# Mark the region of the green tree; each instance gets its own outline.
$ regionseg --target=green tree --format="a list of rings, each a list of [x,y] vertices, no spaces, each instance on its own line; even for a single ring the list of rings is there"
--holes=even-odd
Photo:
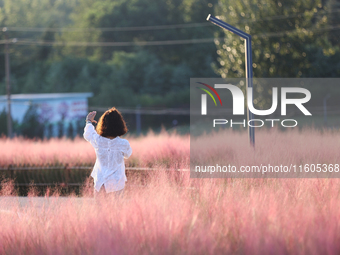
[[[217,55],[214,44],[209,42],[208,44],[195,44],[121,47],[77,47],[69,46],[63,47],[61,51],[63,56],[71,56],[90,59],[92,61],[101,61],[112,67],[112,71],[103,82],[97,83],[100,88],[91,102],[98,102],[109,105],[116,104],[133,106],[137,104],[162,106],[167,105],[189,105],[189,81],[191,77],[217,77],[211,65]],[[115,1],[103,0],[97,1],[87,0],[78,5],[71,17],[73,21],[72,27],[82,28],[131,27],[166,25],[193,23],[203,23],[208,13],[212,11],[213,4],[218,0],[209,1],[177,0],[168,1],[144,0],[123,0]],[[189,28],[136,30],[120,32],[100,31],[91,31],[91,33],[64,33],[57,39],[62,41],[117,42],[160,41],[189,39],[212,38],[218,28],[206,22],[205,26],[194,26]],[[184,101],[179,104],[174,94],[176,90],[185,96],[180,96]],[[165,100],[165,94],[167,94],[167,100]]]
[[[134,106],[138,104],[145,105],[164,106],[189,105],[189,78],[194,77],[210,77],[217,76],[211,66],[217,55],[214,43],[147,46],[105,47],[54,46],[11,45],[11,75],[12,93],[19,93],[84,92],[91,91],[96,95],[90,100],[90,104],[101,105],[115,105]],[[210,13],[217,0],[202,0],[198,1],[190,0],[153,1],[145,0],[83,0],[34,0],[30,1],[22,0],[2,0],[0,4],[0,26],[23,27],[23,31],[8,31],[10,39],[16,37],[20,39],[67,42],[74,41],[78,42],[157,41],[209,38],[219,29],[205,21],[205,17]],[[106,31],[74,32],[64,31],[58,32],[45,30],[39,33],[30,31],[24,27],[41,27],[55,28],[68,26],[70,28],[131,27],[200,23],[206,24],[197,26],[168,29],[115,32]],[[0,68],[0,93],[5,94],[4,68]],[[4,62],[3,55],[0,54],[0,67]],[[0,33],[3,40],[4,34]]]
[[[3,109],[0,114],[0,136],[7,136],[8,132],[7,131],[7,114],[5,110],[6,109]],[[12,128],[15,136],[20,134],[20,125],[17,120],[13,120],[12,118]]]
[[[42,32],[32,31],[28,28],[47,28],[63,27],[72,22],[69,17],[79,0],[32,0],[28,1],[24,0],[2,0],[0,3],[0,27],[7,27],[11,28],[16,27],[21,29],[17,30],[10,29],[6,32],[9,38],[17,38],[20,40],[36,41],[43,40],[54,41],[55,33],[42,30]],[[11,83],[13,93],[22,93],[22,84],[21,79],[25,81],[28,78],[33,83],[25,89],[30,92],[37,91],[41,91],[41,84],[40,73],[42,76],[44,70],[40,70],[50,58],[56,58],[58,48],[54,48],[49,46],[37,46],[10,44]],[[4,54],[0,54],[0,94],[5,94],[5,81]],[[5,33],[0,30],[0,40],[5,39]],[[38,72],[39,75],[32,75],[34,72]],[[1,52],[4,48],[1,45]]]
[[[71,27],[97,28],[116,27],[120,28],[131,27],[169,25],[178,24],[200,22],[205,22],[205,18],[210,11],[209,2],[204,0],[198,2],[185,0],[160,1],[154,0],[122,0],[114,1],[106,0],[94,1],[91,0],[87,1],[83,1],[75,10],[72,16],[74,23]],[[171,29],[156,29],[125,31],[91,31],[91,33],[71,33],[63,34],[61,38],[65,41],[94,41],[107,42],[156,41],[205,38],[211,37],[216,29],[212,26],[206,26],[202,27],[198,27]],[[106,61],[111,59],[114,51],[125,51],[129,52],[139,50],[146,48],[150,51],[154,52],[160,57],[161,61],[165,60],[169,63],[176,64],[182,62],[185,56],[193,58],[197,61],[197,55],[205,59],[213,53],[213,44],[193,45],[178,45],[150,47],[151,46],[139,47],[134,46],[126,47],[103,47],[99,48],[87,47],[65,47],[63,52],[66,54],[74,54],[81,57],[88,57],[99,60]],[[206,63],[200,61],[201,66]],[[200,49],[192,51],[192,48]],[[195,55],[191,55],[194,51]],[[214,0],[210,2],[217,2]]]
[[[71,23],[69,16],[79,1],[80,0],[61,0],[57,1],[53,0],[32,0],[28,1],[24,0],[3,0],[0,10],[0,27],[20,27],[20,31],[11,31],[9,28],[8,34],[9,38],[14,38],[34,40],[45,40],[54,41],[54,34],[49,32],[33,32],[28,29],[32,27],[41,28],[63,27]],[[39,46],[39,47],[19,45],[11,45],[13,58],[11,62],[14,66],[19,65],[22,69],[24,64],[26,65],[35,60],[41,59],[41,51],[52,51],[47,48]],[[0,33],[2,40],[4,37],[4,32]]]
[[[43,138],[44,134],[44,124],[39,122],[39,117],[37,111],[37,106],[33,104],[31,104],[24,116],[21,126],[21,133],[24,137],[33,138],[37,137],[42,138]]]
[[[327,20],[327,22],[330,26],[335,28],[335,29],[331,29],[328,33],[328,37],[333,46],[340,46],[340,39],[339,41],[340,32],[337,28],[340,24],[340,15],[339,17],[340,9],[340,1],[338,0],[328,0],[326,3],[326,5],[328,12],[326,16]]]
[[[315,58],[314,52],[321,50],[324,58],[328,58],[330,45],[326,39],[319,34],[326,33],[322,30],[327,24],[326,14],[327,8],[323,6],[321,0],[316,1],[312,0],[287,1],[265,0],[260,1],[246,0],[236,1],[224,0],[220,0],[216,13],[225,21],[252,35],[253,61],[253,69],[255,77],[303,77],[308,69],[313,64],[311,60]],[[221,67],[215,67],[222,77],[244,77],[244,45],[243,40],[225,30],[224,40],[216,42],[219,56],[218,60]],[[315,76],[322,76],[322,73],[318,72]]]
[[[229,0],[220,0],[218,6],[215,10],[217,15],[226,22],[252,35],[253,76],[259,78],[288,77],[292,78],[307,77],[339,77],[340,52],[338,48],[333,47],[327,38],[327,19],[328,11],[327,6],[323,5],[321,0],[316,1],[312,0],[287,1],[267,0],[256,1],[250,0],[233,1]],[[222,78],[245,77],[244,41],[230,32],[225,30],[223,40],[216,40],[219,65],[215,65],[215,70],[220,74]],[[255,86],[254,99],[258,107],[267,107],[271,102],[271,90],[263,84]]]

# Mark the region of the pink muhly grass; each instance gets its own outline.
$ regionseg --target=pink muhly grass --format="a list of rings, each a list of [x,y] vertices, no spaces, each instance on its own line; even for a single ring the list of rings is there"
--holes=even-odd
[[[3,177],[0,183],[0,196],[16,196],[17,194],[17,192],[15,188],[15,184],[14,180],[8,179]]]
[[[190,136],[188,135],[182,136],[175,133],[174,134],[170,134],[164,131],[159,134],[154,134],[153,132],[149,132],[146,136],[135,138],[128,139],[133,150],[133,153],[129,162],[133,162],[136,166],[147,167],[152,167],[157,165],[169,168],[188,168],[190,160]]]
[[[178,185],[172,179],[174,172],[158,171],[150,179],[147,187],[134,186],[130,181],[125,191],[124,197],[120,199],[110,196],[95,199],[87,197],[82,198],[70,197],[50,197],[42,204],[32,203],[22,207],[17,203],[6,206],[6,212],[0,211],[1,226],[0,231],[0,254],[155,254],[312,254],[339,254],[340,245],[337,241],[340,237],[340,229],[337,223],[340,219],[339,186],[339,181],[332,179],[204,179],[191,180],[186,173],[182,178],[187,180]],[[4,206],[3,198],[0,197],[0,203]]]
[[[256,140],[255,149],[249,146],[248,135],[244,132],[236,132],[231,130],[227,130],[201,136],[197,138],[191,136],[191,146],[196,149],[191,151],[191,160],[198,164],[215,164],[219,161],[227,165],[231,163],[236,166],[248,166],[264,164],[279,165],[284,164],[285,165],[294,164],[298,165],[303,164],[339,164],[340,160],[340,136],[338,132],[333,131],[303,130],[303,132],[296,130],[281,132],[276,129],[268,129],[270,130],[258,131],[256,134]]]
[[[92,163],[95,159],[95,155],[91,146],[82,138],[77,137],[73,141],[68,139],[60,139],[54,138],[47,140],[35,140],[25,139],[21,137],[18,137],[11,140],[6,138],[0,138],[0,146],[7,149],[1,152],[0,166],[5,167],[9,165],[14,166],[36,166],[59,165],[69,164],[70,165],[83,165]]]
[[[168,171],[164,168],[189,167],[189,136],[163,134],[157,135],[151,133],[144,137],[138,138],[128,138],[133,149],[133,155],[128,164],[139,166],[157,166],[161,170],[148,172],[143,186],[140,176],[131,176],[128,180],[123,199],[110,196],[92,199],[93,186],[89,178],[83,186],[81,199],[71,195],[65,198],[60,196],[58,191],[51,190],[42,198],[33,198],[34,190],[32,190],[29,202],[22,206],[12,195],[13,187],[2,191],[0,198],[0,254],[340,254],[340,195],[340,180],[333,179],[191,179],[188,172]],[[194,146],[207,146],[210,142],[217,146],[198,155],[191,155],[193,160],[199,162],[214,162],[216,156],[225,155],[225,162],[231,162],[236,165],[250,165],[262,163],[282,164],[295,163],[339,163],[340,136],[337,132],[309,130],[302,132],[297,131],[281,132],[275,129],[256,133],[256,151],[249,147],[246,133],[228,131],[224,133],[207,135],[199,138],[191,137]],[[93,148],[80,139],[74,142],[84,150],[87,145],[90,154],[94,157]],[[66,140],[55,140],[63,154],[63,144],[73,145]],[[72,157],[61,157],[63,163],[78,162],[84,160],[72,161]],[[41,141],[36,143],[46,150],[48,141]],[[28,147],[34,145],[33,141],[24,140]]]
[[[263,131],[257,131],[256,136],[256,150],[252,149],[249,144],[246,132],[237,132],[229,130],[211,134],[197,138],[192,136],[192,146],[203,149],[191,152],[191,160],[199,162],[212,163],[221,158],[227,163],[232,163],[237,166],[244,165],[251,165],[264,163],[279,164],[324,163],[333,164],[339,161],[340,137],[337,132],[329,131],[305,130],[301,133],[297,130],[282,132],[275,129]],[[0,167],[17,166],[54,166],[58,165],[79,166],[93,166],[95,159],[95,153],[91,145],[82,138],[77,137],[74,141],[65,139],[36,140],[29,140],[21,138],[12,139],[0,138],[0,146],[7,149],[1,151]],[[163,132],[157,135],[151,132],[147,135],[140,137],[127,137],[133,149],[133,154],[126,162],[126,166],[139,167],[189,168],[190,156],[190,137]]]
[[[78,137],[73,140],[52,138],[48,140],[30,140],[19,137],[11,140],[6,138],[0,138],[0,147],[7,149],[1,151],[0,163],[0,167],[17,166],[54,166],[58,165],[79,166],[92,166],[96,158],[94,150],[92,146],[82,138]],[[133,154],[127,162],[127,166],[152,167],[159,165],[175,168],[188,168],[189,162],[189,155],[190,151],[189,136],[182,136],[175,134],[169,134],[165,132],[156,135],[151,132],[148,135],[136,138],[134,137],[127,137],[133,149]]]

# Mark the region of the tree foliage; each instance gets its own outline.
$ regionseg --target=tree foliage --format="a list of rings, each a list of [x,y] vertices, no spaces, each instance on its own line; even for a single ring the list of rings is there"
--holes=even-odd
[[[321,0],[317,1],[311,0],[289,1],[264,0],[260,1],[246,0],[236,1],[220,0],[219,4],[221,8],[216,8],[217,12],[223,20],[252,35],[253,61],[253,69],[255,77],[320,77],[339,76],[338,69],[334,68],[334,58],[340,60],[339,49],[333,48],[326,36],[321,36],[327,33],[328,18],[329,12],[327,6],[323,5]],[[225,36],[223,41],[217,43],[219,57],[218,59],[221,67],[217,69],[222,77],[244,77],[244,45],[243,40],[225,30]],[[323,67],[326,63],[327,68]]]
[[[32,104],[27,111],[20,126],[20,132],[24,137],[33,138],[37,137],[42,138],[43,138],[44,132],[44,124],[39,121],[39,117],[37,113],[37,106]]]
[[[246,0],[235,1],[227,0],[221,0],[215,10],[217,15],[226,22],[252,35],[253,76],[257,78],[292,78],[315,77],[338,77],[340,73],[340,52],[338,46],[331,43],[330,18],[337,9],[331,9],[331,2],[308,0],[293,1],[261,0],[262,1]],[[245,60],[244,56],[245,48],[243,39],[225,30],[223,40],[216,40],[219,66],[215,64],[215,70],[224,78],[245,77]],[[262,108],[267,108],[271,103],[271,87],[258,83],[255,87],[255,94],[254,101]],[[321,95],[312,94],[317,97]]]
[[[251,34],[253,41],[254,77],[339,77],[339,51],[338,30],[330,28],[338,26],[339,0],[315,1],[309,0],[287,1],[265,0],[258,1],[252,0],[233,1],[229,0],[171,0],[167,1],[147,0],[31,0],[1,0],[0,5],[0,26],[28,28],[29,27],[88,29],[99,28],[120,28],[125,31],[90,30],[86,31],[51,31],[33,32],[28,29],[7,32],[9,37],[34,41],[65,42],[64,46],[11,45],[11,80],[13,93],[93,92],[95,96],[89,100],[92,106],[135,106],[139,104],[143,106],[189,106],[189,79],[193,77],[244,77],[244,44],[240,38],[211,24],[202,25],[209,13],[218,16],[227,22]],[[217,44],[209,43],[145,46],[135,45],[115,47],[69,46],[67,42],[124,42],[165,41],[213,38],[215,35]],[[4,54],[0,54],[0,94],[5,94],[4,69]],[[201,23],[197,26],[162,29],[145,29],[145,26],[152,26]],[[0,39],[4,39],[4,33],[0,32]],[[125,28],[138,27],[132,31]]]
[[[90,100],[91,105],[102,106],[114,105],[125,106],[135,106],[139,104],[146,106],[176,106],[189,104],[189,82],[191,77],[218,77],[210,65],[216,57],[216,51],[214,43],[204,43],[202,44],[191,44],[117,47],[67,46],[33,46],[11,45],[12,87],[12,93],[67,92],[77,92],[92,91],[95,96]],[[95,28],[154,26],[205,22],[205,18],[217,0],[208,1],[178,0],[167,1],[145,0],[86,0],[82,1],[74,0],[69,1],[39,0],[30,1],[18,0],[11,1],[4,0],[3,7],[0,12],[0,21],[3,26],[42,27],[57,28],[55,27],[84,28],[88,29]],[[39,33],[33,34],[29,32],[9,32],[10,37],[28,37],[32,40],[63,42],[125,42],[181,40],[207,38],[213,38],[213,33],[219,29],[211,25],[186,28],[164,29],[153,29],[130,31],[85,31],[72,32],[68,31]],[[5,93],[5,86],[2,82],[0,93]],[[28,10],[25,15],[29,16],[25,24],[24,10]],[[4,73],[0,72],[0,76],[4,77]]]

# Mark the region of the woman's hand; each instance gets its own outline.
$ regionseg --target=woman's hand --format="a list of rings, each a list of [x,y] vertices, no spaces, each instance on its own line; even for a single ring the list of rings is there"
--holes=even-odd
[[[89,121],[97,123],[98,122],[94,120],[95,114],[96,116],[96,111],[93,111],[91,112],[87,115],[86,120],[90,120]]]

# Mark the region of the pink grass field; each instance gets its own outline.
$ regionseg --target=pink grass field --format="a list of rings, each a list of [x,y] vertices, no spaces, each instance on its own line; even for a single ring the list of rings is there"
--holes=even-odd
[[[73,140],[66,139],[30,140],[19,137],[11,140],[4,137],[0,139],[0,167],[17,166],[42,166],[65,165],[74,166],[93,165],[96,158],[93,147],[86,141],[82,137],[78,137]],[[160,135],[156,135],[151,132],[146,136],[142,136],[137,138],[133,137],[127,137],[133,150],[133,155],[126,162],[126,166],[150,167],[160,165],[166,165],[169,167],[189,167],[190,141],[189,135],[185,136],[180,136],[175,134],[170,135],[164,131]]]
[[[123,198],[103,197],[96,200],[88,196],[92,191],[88,184],[84,184],[82,199],[71,195],[66,198],[59,197],[57,192],[45,196],[47,203],[38,205],[34,197],[35,191],[31,190],[27,204],[22,206],[16,200],[13,182],[9,180],[3,182],[0,199],[0,254],[340,254],[340,183],[338,179],[191,179],[188,172],[181,172],[180,177],[173,171],[153,171],[147,186],[137,186],[138,179],[129,178]],[[234,132],[227,132],[225,147],[226,156],[236,164],[249,164],[256,163],[258,158],[278,163],[339,163],[340,135],[336,132],[321,132],[313,130],[288,132],[282,133],[274,129],[272,132],[265,131],[256,133],[257,144],[255,152],[249,148],[246,133]],[[12,141],[1,139],[0,148],[9,148],[1,151],[0,163],[2,167],[10,165],[85,164],[93,164],[95,158],[93,149],[80,139],[74,141],[56,140],[37,142],[17,139]],[[158,135],[151,134],[140,138],[128,138],[133,149],[133,156],[127,164],[138,166],[156,166],[162,168],[189,168],[190,137],[162,133]],[[192,142],[204,144],[216,138],[216,134],[211,134]],[[201,157],[211,160],[211,154],[207,153]]]

